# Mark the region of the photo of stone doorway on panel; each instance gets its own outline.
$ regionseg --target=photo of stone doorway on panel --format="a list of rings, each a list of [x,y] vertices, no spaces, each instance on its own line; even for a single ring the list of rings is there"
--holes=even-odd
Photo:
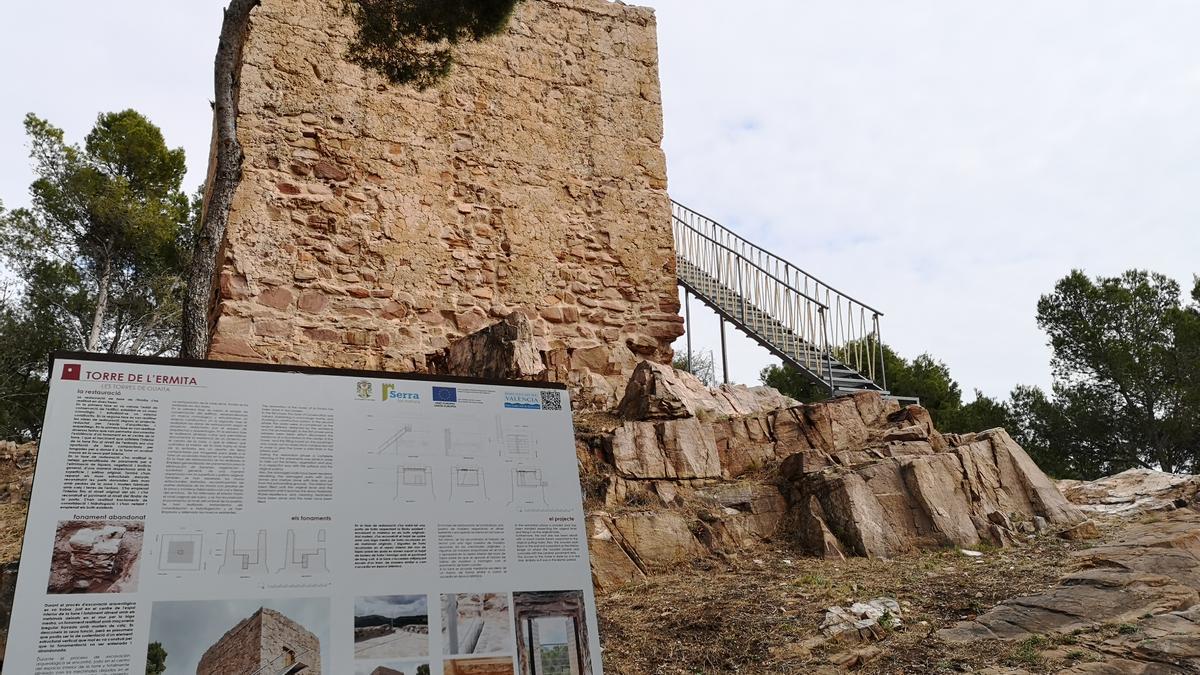
[[[588,647],[588,632],[583,591],[562,591],[558,592],[518,592],[513,594],[513,603],[518,649],[519,675],[592,675],[591,659]]]

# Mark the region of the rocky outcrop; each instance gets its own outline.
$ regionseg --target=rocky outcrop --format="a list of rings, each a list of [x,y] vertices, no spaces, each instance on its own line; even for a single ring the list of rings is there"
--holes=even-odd
[[[1085,646],[1103,655],[1103,659],[1063,671],[1069,673],[1191,673],[1200,671],[1200,515],[1190,509],[1172,513],[1167,520],[1132,526],[1117,542],[1077,552],[1073,570],[1046,592],[1007,600],[977,618],[937,632],[939,639],[953,643],[968,643],[986,640],[1022,641],[1033,636],[1074,635],[1075,644]],[[1121,626],[1116,635],[1101,634],[1091,638],[1088,633],[1106,626]]]
[[[725,387],[709,389],[690,375],[653,363],[642,363],[635,371],[609,430],[579,436],[588,467],[605,466],[600,508],[591,519],[596,584],[603,587],[637,580],[659,569],[707,555],[729,555],[781,537],[795,537],[810,554],[835,558],[850,556],[891,557],[918,549],[1010,544],[1028,533],[1053,527],[1076,539],[1094,536],[1094,528],[1002,428],[965,436],[939,434],[926,410],[917,406],[902,407],[871,392],[803,406],[766,388]]]
[[[1040,517],[1052,526],[1067,527],[1083,523],[1085,516],[1068,502],[1023,450],[1001,428],[973,435],[942,437],[928,427],[910,423],[924,416],[924,411],[909,409],[890,414],[886,426],[866,429],[850,424],[847,436],[862,444],[848,451],[835,442],[798,453],[786,459],[781,470],[792,483],[790,497],[797,506],[799,535],[811,552],[830,557],[857,555],[885,558],[918,549],[950,546],[971,547],[984,542],[996,545],[1010,544],[1022,525]]]
[[[1147,512],[1168,511],[1200,503],[1200,476],[1181,474],[1172,474],[1146,469],[1132,469],[1121,473],[1092,481],[1059,481],[1058,486],[1066,497],[1083,511],[1101,515],[1128,516]]]

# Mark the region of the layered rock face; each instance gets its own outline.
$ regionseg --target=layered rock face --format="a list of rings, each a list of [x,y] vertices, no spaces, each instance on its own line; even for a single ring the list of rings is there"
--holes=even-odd
[[[1040,594],[1009,599],[976,618],[938,632],[938,638],[951,643],[969,643],[984,640],[1022,640],[1038,635],[1082,634],[1107,625],[1120,625],[1117,635],[1092,644],[1086,635],[1082,643],[1104,655],[1104,660],[1077,666],[1063,672],[1080,674],[1137,673],[1166,675],[1200,672],[1200,515],[1189,508],[1170,514],[1165,520],[1132,526],[1118,541],[1076,553],[1073,571],[1064,576],[1057,585]]]
[[[865,556],[886,558],[921,549],[1011,543],[1022,534],[1051,527],[1084,535],[1085,516],[1065,498],[1019,446],[1001,429],[959,436],[939,434],[926,411],[918,406],[902,408],[872,392],[804,406],[767,388],[725,387],[709,390],[691,376],[657,364],[642,363],[631,379],[614,420],[601,433],[580,433],[580,456],[589,485],[601,474],[603,486],[593,498],[604,503],[590,515],[593,572],[600,588],[636,581],[647,574],[711,554],[725,555],[782,537],[797,538],[808,553],[830,557]]]
[[[1181,474],[1172,474],[1146,469],[1131,469],[1124,472],[1093,481],[1062,480],[1057,483],[1066,497],[1083,511],[1100,515],[1126,516],[1155,511],[1171,511],[1200,501],[1200,476]]]
[[[885,558],[923,548],[976,546],[982,542],[1006,546],[1018,533],[1018,528],[1070,527],[1087,520],[1002,428],[976,434],[943,436],[933,429],[927,411],[916,406],[888,413],[877,406],[872,394],[864,394],[827,405],[844,437],[856,447],[804,440],[819,447],[801,450],[784,461],[782,471],[792,482],[790,497],[797,506],[801,540],[814,552],[838,558],[848,554]]]
[[[458,49],[458,62],[448,80],[426,91],[392,86],[343,58],[355,27],[341,11],[341,0],[265,0],[254,13],[243,59],[238,134],[246,155],[224,248],[210,357],[399,371],[428,371],[427,355],[443,353],[451,342],[516,311],[525,315],[550,366],[544,377],[597,391],[612,404],[639,359],[668,362],[671,342],[681,333],[665,167],[654,17],[649,10],[601,0],[530,0],[520,3],[506,35]]]

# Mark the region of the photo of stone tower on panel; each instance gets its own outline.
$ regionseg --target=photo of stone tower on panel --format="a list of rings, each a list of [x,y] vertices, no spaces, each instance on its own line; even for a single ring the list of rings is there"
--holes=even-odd
[[[195,675],[227,675],[231,673],[276,673],[282,675],[321,675],[320,642],[317,636],[280,612],[266,608],[261,608],[229,631],[202,655]]]

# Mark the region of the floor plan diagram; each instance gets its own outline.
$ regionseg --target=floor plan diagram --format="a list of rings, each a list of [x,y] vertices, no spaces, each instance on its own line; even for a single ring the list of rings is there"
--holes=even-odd
[[[159,549],[158,570],[165,572],[189,572],[200,571],[203,567],[203,557],[204,535],[200,533],[174,533],[159,535]]]

